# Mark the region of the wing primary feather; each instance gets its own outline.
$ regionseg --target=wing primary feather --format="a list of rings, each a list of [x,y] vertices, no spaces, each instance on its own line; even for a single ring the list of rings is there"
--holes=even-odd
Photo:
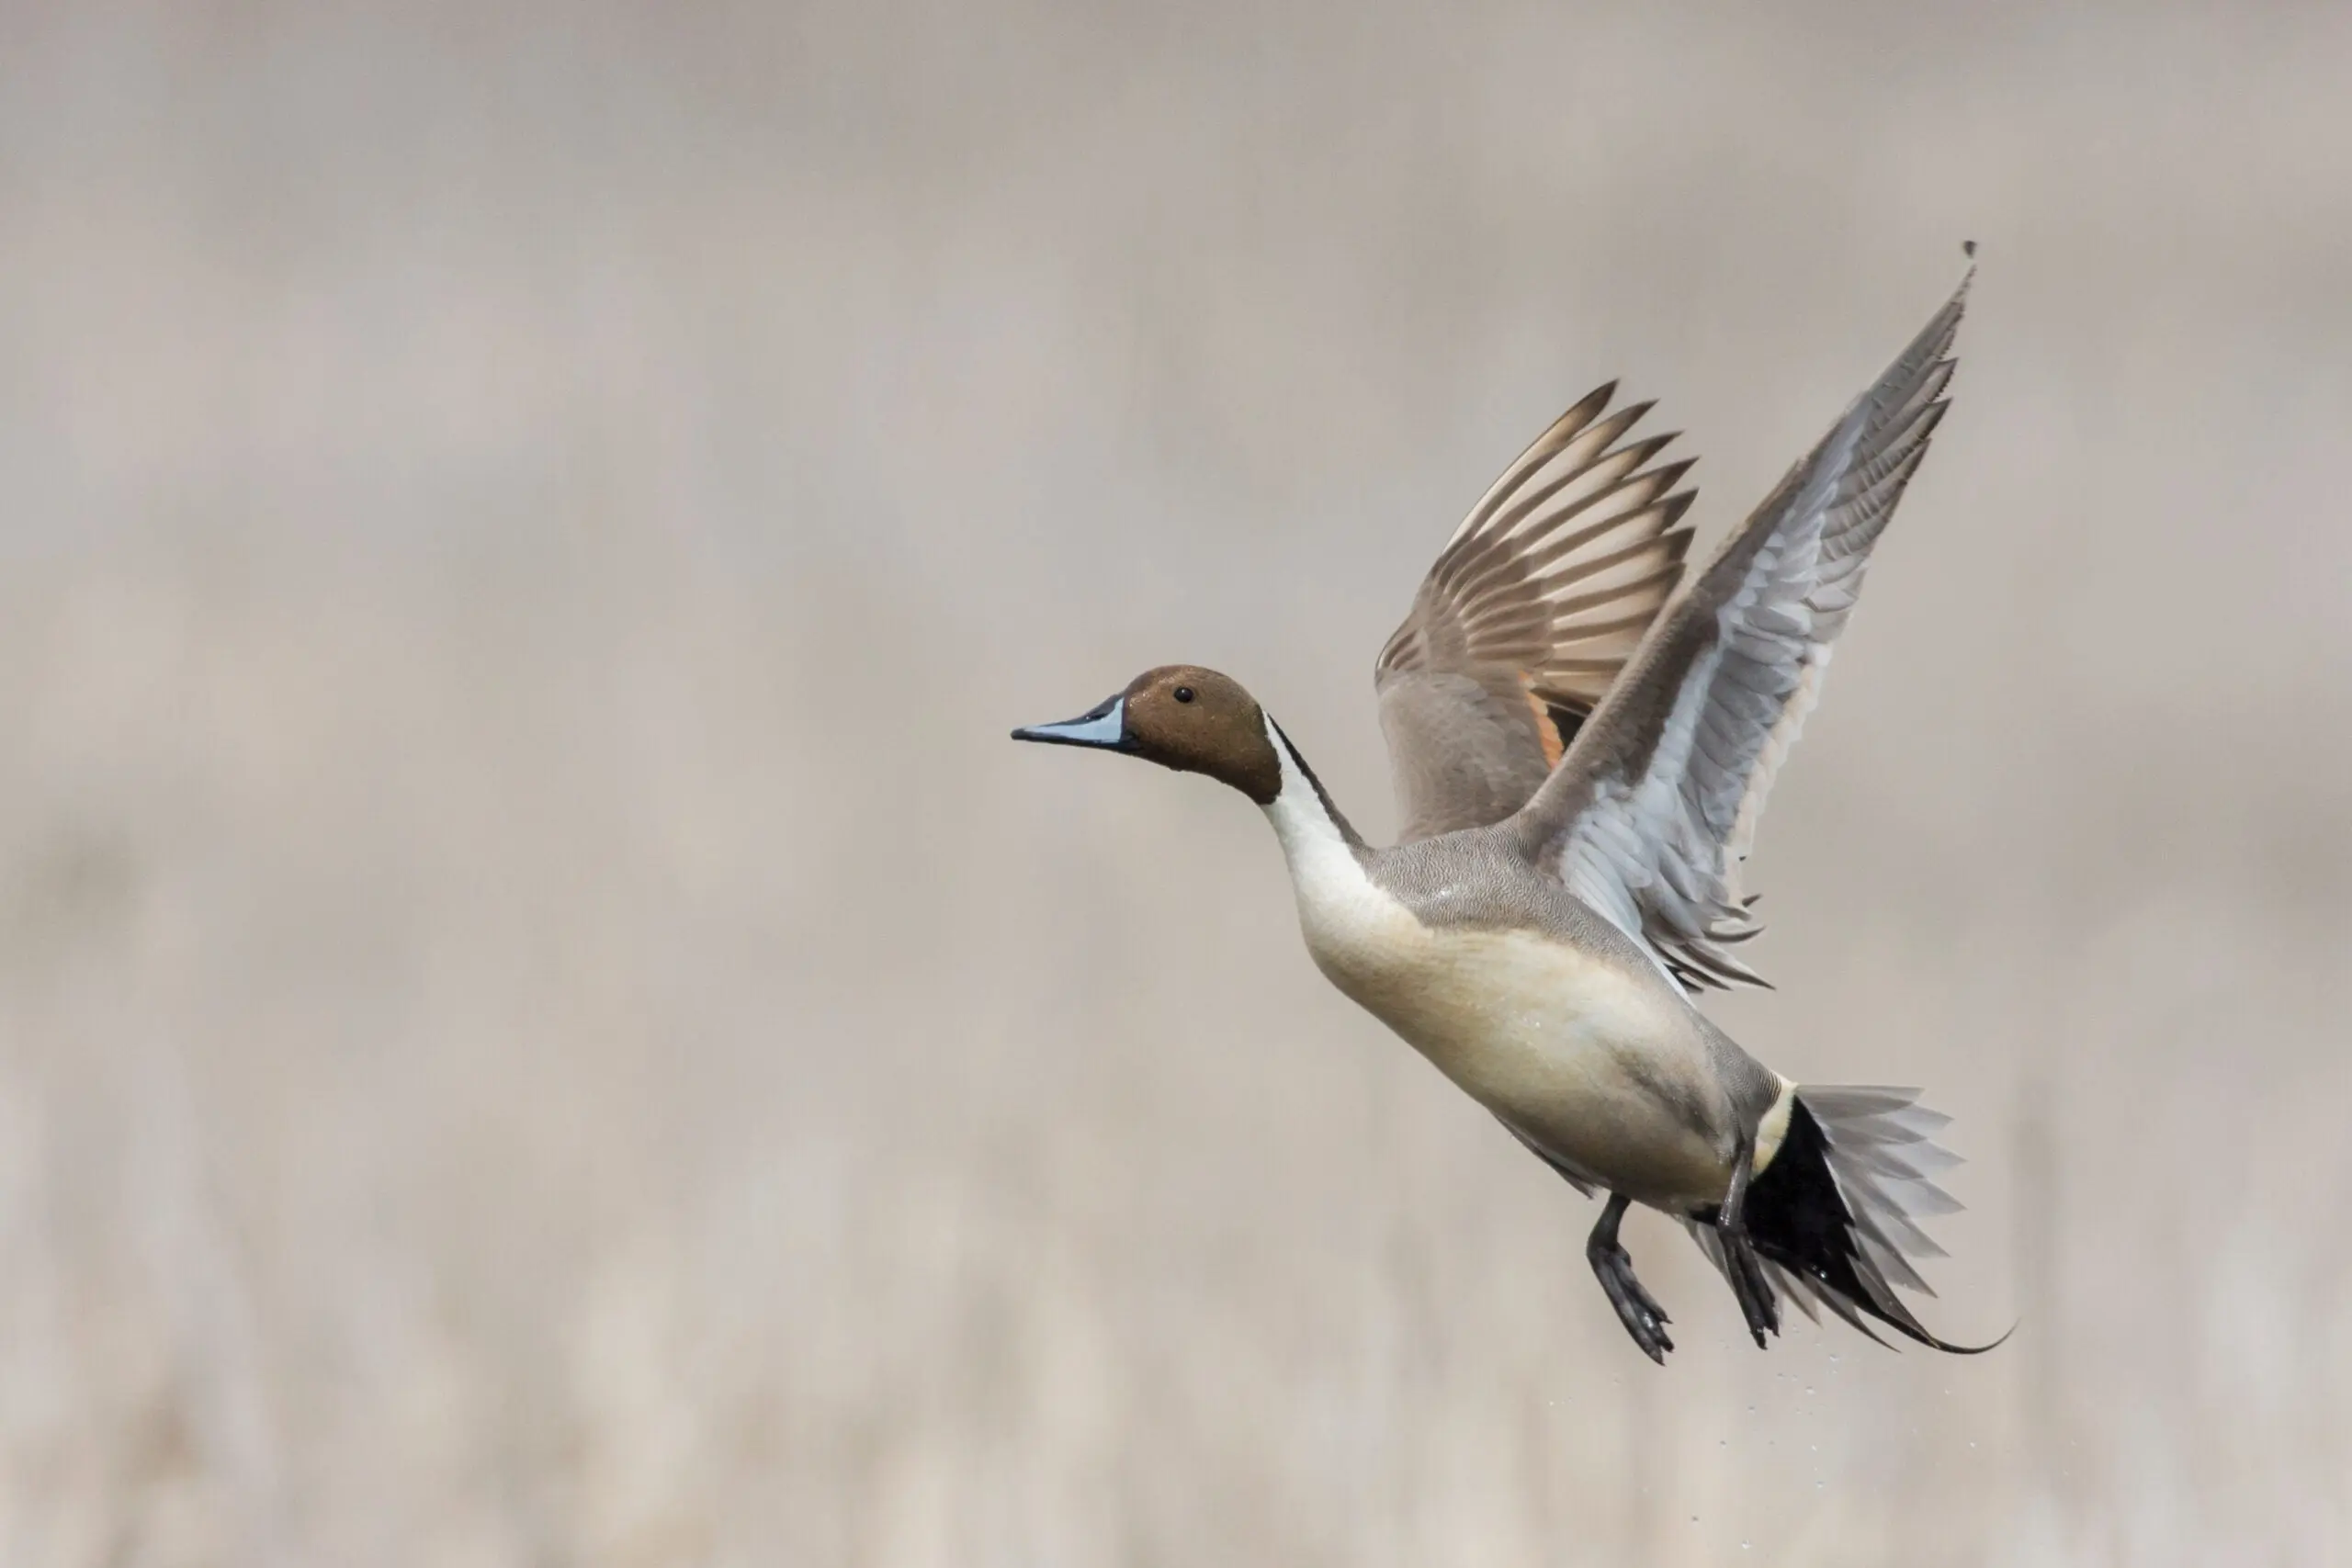
[[[1585,728],[1589,716],[1672,599],[1689,551],[1687,479],[1693,461],[1664,456],[1678,434],[1635,435],[1653,405],[1645,401],[1612,410],[1616,382],[1591,391],[1545,428],[1484,493],[1438,554],[1404,620],[1383,646],[1374,671],[1407,839],[1501,820],[1524,805]]]
[[[1614,397],[1618,383],[1612,379],[1589,393],[1555,421],[1494,482],[1454,533],[1453,539],[1477,529],[1531,473],[1564,448]]]
[[[1761,930],[1739,885],[1741,866],[1773,779],[1818,694],[1832,652],[1858,599],[1868,562],[1947,412],[1953,344],[1973,269],[1958,289],[1665,611],[1516,821],[1519,842],[1687,986],[1761,982],[1725,949]],[[1602,638],[1628,616],[1602,584],[1573,593],[1587,636]],[[1632,546],[1608,552],[1631,559]]]
[[[1614,488],[1617,476],[1638,469],[1675,437],[1671,434],[1651,437],[1629,446],[1610,450],[1610,445],[1654,405],[1646,402],[1631,406],[1578,436],[1560,456],[1577,446],[1601,448],[1602,457],[1567,463],[1563,473],[1529,491],[1496,517],[1491,526],[1479,531],[1489,536],[1508,536],[1516,532],[1532,513],[1569,486],[1582,480],[1594,480],[1611,488],[1577,503],[1579,509],[1607,496]]]

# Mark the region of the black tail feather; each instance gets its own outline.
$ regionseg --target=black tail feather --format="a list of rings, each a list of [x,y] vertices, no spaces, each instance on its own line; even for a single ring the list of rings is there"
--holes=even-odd
[[[1830,1113],[1831,1123],[1849,1122],[1855,1145],[1844,1158],[1802,1089],[1794,1097],[1785,1134],[1768,1167],[1753,1179],[1746,1199],[1745,1226],[1758,1253],[1780,1269],[1793,1292],[1808,1292],[1875,1341],[1863,1318],[1873,1319],[1916,1343],[1951,1354],[1976,1355],[2003,1344],[2008,1334],[1986,1345],[1970,1346],[1945,1341],[1926,1327],[1896,1294],[1887,1277],[1890,1267],[1907,1283],[1925,1287],[1901,1257],[1905,1243],[1914,1252],[1932,1248],[1883,1179],[1890,1161],[1882,1143],[1912,1150],[1914,1158],[1894,1160],[1906,1190],[1921,1190],[1944,1207],[1951,1201],[1925,1179],[1920,1155],[1941,1156],[1920,1132],[1931,1115],[1884,1091],[1822,1090],[1821,1099],[1846,1114]]]

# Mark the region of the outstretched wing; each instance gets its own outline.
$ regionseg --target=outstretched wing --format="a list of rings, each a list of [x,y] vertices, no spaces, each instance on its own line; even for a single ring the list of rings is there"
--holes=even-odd
[[[1509,468],[1456,530],[1419,589],[1411,611],[1381,652],[1374,675],[1406,841],[1507,818],[1535,794],[1679,582],[1690,532],[1677,525],[1694,492],[1673,490],[1691,461],[1652,464],[1672,435],[1620,443],[1650,405],[1639,403],[1604,416],[1614,385],[1596,389],[1558,419]]]
[[[1758,929],[1747,919],[1739,874],[1772,779],[1818,694],[1830,655],[1857,600],[1869,559],[1947,406],[1943,394],[1955,363],[1949,356],[1969,289],[1966,277],[1951,299],[1723,547],[1659,625],[1519,819],[1522,844],[1587,903],[1636,939],[1684,984],[1763,983],[1726,948]]]

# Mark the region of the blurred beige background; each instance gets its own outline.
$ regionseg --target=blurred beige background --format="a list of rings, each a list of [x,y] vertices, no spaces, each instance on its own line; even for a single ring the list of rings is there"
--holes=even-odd
[[[2352,1556],[2352,1064],[2338,988],[2352,943],[2352,541],[2340,470],[2352,410],[2352,10],[2299,7],[1107,6],[8,6],[0,34],[0,1562],[8,1564],[2303,1564]],[[1806,1078],[1926,1083],[1966,1154],[1933,1323],[2014,1343],[1973,1362],[1893,1353],[1802,1324],[1762,1356],[1685,1239],[1652,1216],[1627,1232],[1685,1347],[1661,1373],[1624,1340],[1580,1255],[1592,1212],[1312,972],[1256,814],[1203,782],[1004,741],[1173,658],[1226,667],[1269,701],[1367,831],[1391,824],[1370,661],[1460,511],[1560,406],[1614,374],[1702,454],[1702,535],[1729,526],[1950,289],[1964,237],[1985,247],[1956,400],[1770,818],[1756,867],[1777,991],[1715,1006],[1760,1055]]]

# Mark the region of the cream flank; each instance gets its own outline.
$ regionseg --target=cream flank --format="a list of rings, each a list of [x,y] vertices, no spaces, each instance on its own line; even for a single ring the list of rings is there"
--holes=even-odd
[[[1286,855],[1308,952],[1333,984],[1428,1057],[1447,1077],[1512,1127],[1595,1184],[1672,1209],[1716,1201],[1727,1187],[1730,1151],[1675,1114],[1650,1086],[1662,1075],[1690,1084],[1713,1084],[1715,1075],[1685,1004],[1659,979],[1631,975],[1607,959],[1532,931],[1429,926],[1370,877],[1271,721],[1268,728],[1283,770],[1283,788],[1265,810]],[[1755,1170],[1761,1172],[1785,1133],[1792,1096],[1787,1081],[1760,1128]]]

